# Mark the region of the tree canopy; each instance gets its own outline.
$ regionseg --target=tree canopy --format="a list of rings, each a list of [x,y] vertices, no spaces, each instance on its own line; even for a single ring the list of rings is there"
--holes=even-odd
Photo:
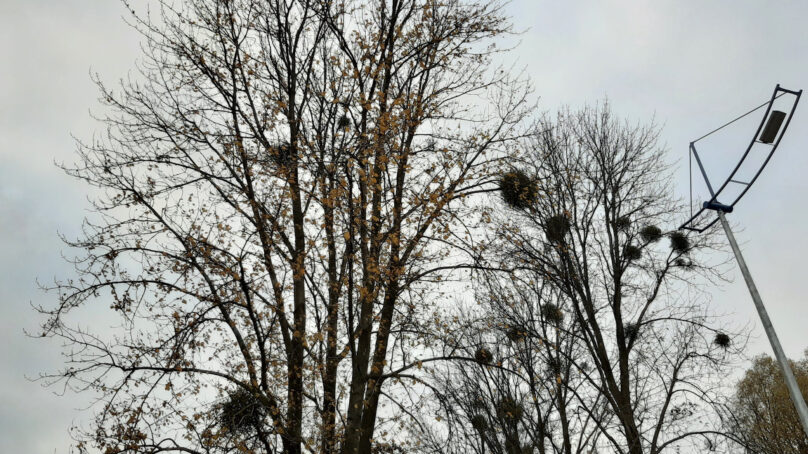
[[[787,389],[779,366],[770,356],[762,355],[755,358],[752,365],[737,384],[735,396],[727,420],[732,432],[753,452],[761,454],[795,454],[808,452],[808,439],[803,430]],[[800,361],[789,361],[803,395],[808,397],[808,350]]]
[[[657,144],[659,130],[652,124],[631,124],[619,118],[606,103],[577,110],[564,110],[556,117],[545,117],[524,144],[525,154],[511,159],[519,169],[519,187],[532,187],[514,198],[509,185],[502,185],[502,202],[491,228],[493,239],[483,257],[475,287],[480,309],[469,308],[463,315],[468,327],[467,337],[453,336],[450,343],[465,341],[469,349],[482,345],[490,349],[493,359],[483,364],[454,362],[437,372],[442,384],[439,396],[448,425],[464,426],[429,438],[436,451],[521,453],[526,452],[580,454],[602,450],[631,454],[664,452],[688,446],[714,445],[723,438],[717,404],[727,389],[720,380],[745,344],[743,332],[731,332],[720,320],[711,316],[697,283],[721,277],[719,270],[703,261],[716,245],[712,234],[689,238],[676,230],[675,218],[685,208],[674,198],[664,149]],[[497,405],[503,399],[518,403],[520,418],[506,418]]]
[[[78,278],[56,282],[59,305],[42,309],[48,316],[43,334],[63,338],[69,346],[67,369],[49,378],[101,394],[101,406],[94,428],[81,437],[83,447],[92,444],[108,453],[177,451],[370,452],[377,427],[411,423],[419,398],[394,391],[402,374],[417,364],[415,352],[425,348],[435,327],[424,288],[443,274],[450,256],[466,253],[465,231],[475,218],[466,197],[496,186],[495,176],[506,145],[521,133],[529,85],[491,66],[491,39],[510,30],[497,2],[414,0],[364,1],[289,0],[160,1],[129,19],[145,39],[137,74],[116,88],[99,83],[103,103],[109,107],[105,135],[79,145],[77,163],[63,167],[71,175],[101,189],[81,236],[66,243],[85,252],[75,262]],[[109,301],[121,324],[111,335],[85,328],[70,317],[76,308]],[[400,411],[379,413],[383,405],[394,405]]]
[[[698,416],[710,415],[722,387],[714,381],[743,346],[743,337],[710,316],[694,283],[722,277],[700,254],[715,247],[711,234],[693,238],[672,229],[683,205],[675,198],[655,124],[630,126],[603,104],[541,118],[529,102],[531,84],[495,65],[496,38],[512,32],[499,1],[472,0],[159,0],[143,11],[132,11],[130,22],[142,35],[144,52],[135,74],[114,87],[97,80],[107,114],[100,118],[106,133],[78,144],[77,161],[62,168],[97,189],[82,234],[64,241],[79,252],[73,262],[77,276],[58,280],[50,289],[59,296],[56,306],[43,308],[43,334],[65,341],[66,367],[45,379],[99,397],[92,426],[76,434],[79,452],[121,453],[335,453],[410,452],[582,453],[601,448],[632,454],[664,452],[697,438],[712,443],[720,429],[695,430]],[[114,327],[87,327],[78,317],[82,308],[110,309],[117,321]]]

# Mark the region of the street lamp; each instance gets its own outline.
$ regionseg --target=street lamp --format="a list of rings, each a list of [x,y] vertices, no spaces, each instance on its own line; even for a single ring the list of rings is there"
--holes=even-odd
[[[756,180],[776,150],[791,120],[803,90],[795,91],[784,89],[778,83],[769,101],[738,117],[690,143],[691,180],[691,217],[679,228],[697,232],[702,232],[720,220],[745,280],[766,333],[781,369],[792,401],[796,409],[804,431],[808,437],[808,409],[761,298],[725,215],[732,212],[734,207]],[[695,145],[699,141],[748,115],[759,110],[765,107],[765,113],[752,140],[738,163],[728,177],[718,189],[714,190]],[[703,202],[701,209],[692,213],[692,161],[694,157],[710,193],[710,199]],[[769,147],[768,153],[749,181],[739,181],[736,177],[740,168],[746,161],[752,149],[762,146]],[[730,184],[741,185],[742,191],[727,203],[721,203],[718,198]],[[788,113],[780,110],[773,110],[774,101],[783,96],[790,98],[791,106]],[[717,213],[717,217],[713,218],[712,213]]]

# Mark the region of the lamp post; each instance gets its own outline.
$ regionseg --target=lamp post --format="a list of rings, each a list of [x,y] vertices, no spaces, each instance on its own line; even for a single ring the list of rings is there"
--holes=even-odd
[[[770,101],[737,118],[700,138],[690,144],[690,155],[695,158],[710,194],[711,198],[703,203],[702,208],[679,228],[701,232],[713,225],[716,221],[720,221],[742,273],[771,346],[783,374],[786,385],[806,436],[808,436],[808,407],[799,389],[798,385],[750,272],[725,215],[733,211],[734,206],[747,191],[758,177],[772,156],[788,126],[803,90],[793,91],[784,89],[777,85]],[[749,146],[730,175],[717,191],[713,189],[695,146],[696,142],[763,107],[766,106],[766,112]],[[735,177],[739,169],[749,155],[750,151],[757,144],[771,147],[768,154],[751,180],[747,182],[739,181]],[[729,183],[743,185],[741,193],[729,204],[721,204],[717,199]],[[793,95],[793,102],[790,113],[771,109],[775,100],[784,95]],[[697,224],[711,212],[717,213],[717,219],[714,219],[705,226]],[[692,164],[691,166],[691,207],[692,205]]]
[[[719,218],[745,280],[763,326],[784,376],[785,381],[792,401],[796,409],[804,431],[808,437],[808,408],[799,388],[795,378],[764,305],[732,231],[722,211],[718,211]]]

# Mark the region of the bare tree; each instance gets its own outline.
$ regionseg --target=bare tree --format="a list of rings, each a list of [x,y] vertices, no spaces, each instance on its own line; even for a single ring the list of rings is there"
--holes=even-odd
[[[479,272],[477,301],[481,301],[479,312],[468,311],[462,318],[473,321],[464,330],[477,335],[467,335],[466,355],[474,361],[457,360],[437,371],[438,382],[436,396],[442,412],[453,429],[445,440],[434,439],[433,443],[443,443],[443,451],[462,452],[518,454],[532,452],[541,453],[587,453],[596,444],[602,428],[598,426],[608,419],[603,398],[587,387],[584,375],[590,371],[576,338],[574,321],[564,315],[556,290],[535,270],[529,273],[526,269],[519,273],[514,270]],[[577,403],[583,399],[590,399],[587,410]]]
[[[99,82],[103,101],[111,108],[105,137],[79,145],[79,162],[63,167],[70,174],[102,189],[81,237],[66,243],[85,252],[74,261],[79,278],[57,282],[58,306],[40,310],[48,315],[43,334],[67,341],[67,369],[46,378],[75,389],[97,391],[101,401],[94,427],[79,437],[80,451],[93,444],[106,452],[369,452],[379,423],[383,387],[420,363],[408,352],[421,346],[430,327],[421,297],[424,288],[450,264],[451,232],[462,232],[470,210],[465,198],[490,184],[505,144],[512,140],[525,113],[526,85],[488,67],[492,50],[485,41],[509,30],[496,2],[412,0],[367,1],[271,0],[202,0],[190,2],[159,1],[157,15],[132,13],[132,23],[143,34],[145,51],[137,77],[114,90]],[[109,333],[84,327],[70,318],[79,307],[109,301],[121,324]],[[408,414],[406,402],[392,402],[404,410],[389,417]]]
[[[603,447],[621,453],[659,453],[687,443],[712,445],[724,435],[716,408],[723,391],[721,375],[746,341],[742,333],[728,333],[704,306],[700,283],[721,279],[720,267],[700,262],[700,251],[716,248],[711,234],[690,238],[674,229],[683,205],[672,197],[669,168],[664,161],[664,150],[657,145],[658,131],[654,125],[634,126],[616,119],[606,103],[597,107],[562,112],[555,120],[545,119],[524,149],[529,150],[504,171],[500,180],[502,200],[509,207],[501,215],[485,268],[507,270],[505,276],[488,278],[483,293],[494,327],[519,329],[525,336],[524,347],[506,349],[513,359],[502,360],[527,397],[547,370],[555,381],[543,381],[540,396],[533,401],[531,424],[547,425],[543,442],[531,441],[539,452],[585,452]],[[500,335],[494,342],[508,346]],[[479,377],[485,387],[490,380]]]

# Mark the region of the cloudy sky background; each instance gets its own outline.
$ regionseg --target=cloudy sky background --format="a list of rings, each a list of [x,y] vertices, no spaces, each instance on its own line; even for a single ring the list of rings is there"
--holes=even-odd
[[[67,427],[88,420],[89,413],[77,410],[88,405],[90,396],[59,395],[25,379],[61,365],[58,343],[26,338],[22,329],[36,330],[39,320],[30,305],[53,304],[53,296],[39,291],[36,280],[47,283],[57,276],[71,276],[71,268],[60,258],[63,249],[56,232],[74,237],[86,212],[88,187],[63,175],[52,163],[73,160],[74,145],[70,134],[87,139],[101,128],[89,117],[89,109],[97,107],[97,93],[88,76],[92,70],[110,82],[126,75],[139,55],[139,37],[122,22],[123,6],[115,0],[0,0],[0,453],[67,453],[69,441]],[[509,58],[533,79],[542,110],[552,111],[565,104],[575,107],[609,97],[617,114],[642,121],[654,116],[665,126],[661,138],[679,164],[676,176],[681,196],[687,192],[687,143],[700,135],[767,99],[776,83],[792,89],[808,88],[808,36],[803,19],[808,15],[808,1],[591,0],[587,1],[515,0],[507,7],[517,29],[524,30],[520,45]],[[798,357],[808,345],[805,266],[808,177],[808,105],[801,105],[776,157],[731,218],[749,264],[788,356]],[[712,290],[714,311],[729,314],[736,325],[752,324],[755,335],[747,351],[751,355],[771,352],[741,277],[734,272],[735,282]],[[719,158],[730,151],[716,147],[708,152]],[[88,313],[87,324],[99,323],[103,317]],[[752,133],[741,130],[742,142]]]

